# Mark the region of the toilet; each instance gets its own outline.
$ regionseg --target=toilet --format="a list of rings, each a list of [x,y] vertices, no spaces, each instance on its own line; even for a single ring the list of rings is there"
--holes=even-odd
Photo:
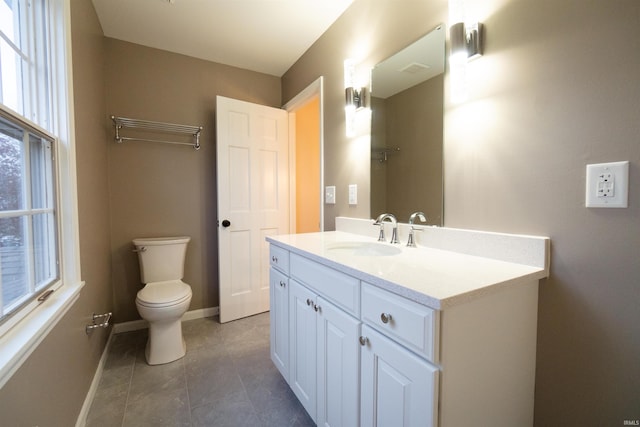
[[[182,335],[181,319],[191,303],[192,293],[190,286],[181,280],[184,276],[184,263],[187,245],[191,237],[166,237],[162,238],[138,238],[133,240],[139,260],[141,281],[146,285],[137,293],[136,306],[140,316],[149,322],[149,334],[145,352],[146,360],[149,365],[165,364],[181,358],[186,354],[186,348]]]

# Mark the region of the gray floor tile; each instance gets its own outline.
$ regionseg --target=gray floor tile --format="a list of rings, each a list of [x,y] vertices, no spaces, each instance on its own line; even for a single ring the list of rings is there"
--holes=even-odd
[[[191,426],[191,416],[186,389],[182,389],[166,390],[150,392],[133,403],[127,405],[124,418],[123,427],[141,427],[145,426],[160,427],[187,427]]]
[[[121,426],[124,417],[129,386],[128,382],[117,383],[106,387],[102,381],[95,395],[88,416],[86,426],[91,427],[106,427]]]
[[[128,400],[129,405],[134,403],[148,395],[151,392],[155,393],[160,392],[176,390],[186,390],[186,383],[184,366],[182,358],[171,363],[151,366],[142,361],[138,360],[135,365],[132,377]]]
[[[202,427],[208,426],[231,427],[253,427],[260,426],[261,423],[251,403],[246,399],[236,400],[228,397],[193,409],[192,414],[192,420],[193,426]]]
[[[220,325],[218,317],[194,320],[183,323],[183,334],[188,349],[184,358],[166,365],[147,366],[144,356],[147,334],[146,330],[114,335],[102,377],[87,420],[87,427],[154,426],[271,426],[275,427],[315,425],[270,360],[269,349],[269,312]]]

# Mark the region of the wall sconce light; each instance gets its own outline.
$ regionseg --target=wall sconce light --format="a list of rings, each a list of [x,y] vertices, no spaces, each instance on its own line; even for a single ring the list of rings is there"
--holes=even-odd
[[[459,22],[450,26],[451,55],[449,60],[453,63],[461,63],[481,56],[483,52],[483,24],[477,22],[469,25],[463,22]]]
[[[450,35],[451,51],[449,59],[450,63],[450,77],[452,92],[451,100],[455,103],[465,102],[468,96],[467,79],[467,62],[482,55],[483,51],[483,25],[480,23],[466,24],[463,22],[458,22],[450,27]]]
[[[358,87],[355,82],[355,62],[351,59],[346,59],[344,63],[345,105],[346,133],[349,138],[355,135],[356,121],[356,112],[363,109],[369,108],[369,89],[365,86]]]
[[[368,88],[364,87],[357,89],[353,87],[346,87],[345,90],[345,102],[346,108],[357,110],[364,108],[368,108],[368,103],[369,97]]]

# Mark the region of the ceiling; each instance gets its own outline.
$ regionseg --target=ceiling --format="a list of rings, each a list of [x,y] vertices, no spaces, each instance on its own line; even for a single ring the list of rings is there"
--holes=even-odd
[[[105,36],[150,47],[281,77],[349,6],[353,0],[92,0]]]

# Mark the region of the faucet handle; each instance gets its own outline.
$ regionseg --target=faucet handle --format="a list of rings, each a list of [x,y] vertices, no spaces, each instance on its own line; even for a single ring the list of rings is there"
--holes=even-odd
[[[372,225],[379,225],[379,234],[378,241],[384,242],[386,240],[385,237],[384,226],[384,222],[377,222]]]
[[[409,222],[410,225],[414,224],[416,217],[422,222],[425,223],[427,222],[427,219],[424,213],[425,212],[418,211],[416,212],[415,212],[410,215]]]
[[[410,227],[408,239],[407,244],[408,247],[416,247],[414,236],[414,231],[422,231],[422,229],[416,228],[413,225],[416,217],[422,222],[427,222],[426,215],[422,212],[414,212],[409,219],[409,223]]]

